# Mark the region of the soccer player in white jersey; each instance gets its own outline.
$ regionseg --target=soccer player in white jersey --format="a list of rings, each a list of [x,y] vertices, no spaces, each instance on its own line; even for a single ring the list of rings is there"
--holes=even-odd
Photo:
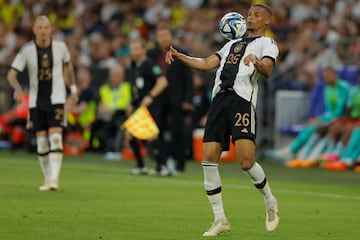
[[[224,212],[221,192],[222,186],[218,168],[219,159],[222,151],[228,149],[230,136],[235,146],[236,158],[240,163],[241,169],[251,178],[252,182],[264,197],[266,208],[266,231],[275,231],[279,221],[278,206],[277,201],[272,193],[264,172],[261,166],[255,162],[255,111],[258,89],[257,80],[261,77],[269,77],[272,72],[279,50],[273,39],[265,36],[266,30],[271,21],[272,11],[266,4],[253,4],[248,12],[247,21],[248,32],[245,37],[227,42],[218,52],[206,58],[192,57],[182,54],[171,46],[165,57],[165,61],[170,64],[178,59],[196,70],[208,71],[217,68],[213,92],[213,99],[209,111],[203,141],[203,147],[204,157],[202,163],[204,175],[204,186],[214,214],[214,223],[202,236],[214,236],[230,230],[230,225]]]
[[[22,89],[17,79],[18,72],[22,72],[26,67],[29,75],[30,86],[29,91],[30,97],[29,101],[30,115],[28,123],[28,127],[34,130],[36,134],[37,150],[39,160],[42,171],[44,175],[44,185],[40,186],[40,191],[55,190],[59,189],[59,175],[61,168],[63,154],[62,133],[65,122],[64,107],[66,95],[66,91],[64,77],[64,72],[69,83],[71,92],[70,101],[75,104],[77,100],[75,77],[72,63],[70,61],[70,55],[67,47],[64,42],[59,41],[52,39],[51,34],[52,30],[50,21],[47,17],[42,15],[36,18],[33,26],[34,40],[23,46],[16,56],[7,75],[8,80],[14,91],[14,100],[18,102],[22,101],[23,95]]]

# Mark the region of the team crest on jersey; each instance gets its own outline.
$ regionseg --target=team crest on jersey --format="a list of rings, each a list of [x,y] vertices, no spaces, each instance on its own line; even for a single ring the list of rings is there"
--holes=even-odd
[[[245,44],[241,42],[237,44],[234,48],[234,53],[237,53],[241,51]]]
[[[50,63],[49,62],[49,56],[46,54],[45,53],[42,57],[42,63],[41,64],[43,68],[45,68],[49,67]]]

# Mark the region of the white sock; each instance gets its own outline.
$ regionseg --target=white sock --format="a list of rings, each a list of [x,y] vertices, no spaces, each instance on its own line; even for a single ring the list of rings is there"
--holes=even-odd
[[[37,148],[38,157],[40,165],[40,166],[44,176],[44,184],[48,184],[50,179],[51,171],[51,169],[49,161],[49,143],[47,137],[43,136],[38,136],[37,138],[36,136]]]
[[[49,160],[49,154],[45,155],[42,155],[44,156],[38,155],[38,157],[40,165],[41,168],[44,176],[44,184],[48,184],[50,179],[51,171]]]
[[[254,185],[260,192],[264,197],[266,204],[270,204],[276,201],[272,193],[269,184],[268,184],[266,179],[265,174],[261,166],[256,162],[255,162],[253,166],[249,170],[245,171],[251,179]]]
[[[226,220],[226,217],[224,211],[222,199],[221,188],[221,181],[218,169],[218,164],[216,163],[211,163],[203,162],[202,165],[203,165],[204,179],[204,186],[210,203],[213,211],[214,216],[214,220],[215,222],[221,220]]]
[[[63,154],[62,153],[54,152],[50,152],[49,156],[49,160],[51,168],[51,172],[50,179],[51,181],[57,184],[58,182],[59,177],[61,169],[62,162],[63,156]]]
[[[49,137],[50,143],[50,147],[49,160],[51,168],[51,173],[50,180],[55,183],[58,184],[59,174],[60,174],[63,157],[62,134],[60,133],[51,133]]]

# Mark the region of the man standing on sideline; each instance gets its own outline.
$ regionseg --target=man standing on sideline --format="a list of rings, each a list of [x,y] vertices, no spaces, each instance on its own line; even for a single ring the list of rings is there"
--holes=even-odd
[[[274,231],[278,224],[279,218],[277,202],[271,191],[264,172],[261,166],[255,162],[255,142],[256,132],[255,111],[258,89],[256,81],[262,77],[269,77],[272,72],[279,50],[274,40],[264,36],[267,28],[271,21],[272,12],[271,8],[264,4],[253,4],[249,10],[247,18],[247,25],[248,31],[245,37],[227,42],[219,51],[207,58],[190,57],[179,52],[172,46],[166,54],[166,62],[171,65],[176,58],[195,69],[207,71],[217,68],[213,92],[213,99],[211,104],[205,129],[203,148],[204,154],[203,165],[205,189],[215,217],[213,225],[202,236],[214,236],[230,230],[230,225],[224,212],[221,192],[222,188],[218,167],[219,159],[222,151],[229,148],[230,134],[235,145],[236,158],[240,163],[241,168],[251,179],[254,185],[264,197],[266,208],[266,231]]]
[[[160,118],[162,111],[163,100],[161,95],[168,85],[168,82],[166,78],[162,73],[160,67],[151,61],[146,55],[147,51],[146,42],[142,39],[133,39],[130,44],[130,53],[133,63],[134,79],[132,79],[133,100],[128,109],[128,116],[137,108],[141,106],[146,106],[148,109],[154,120],[159,127],[160,133],[156,139],[149,140],[154,157],[156,161],[156,165],[154,173],[159,176],[167,176],[171,174],[166,166],[166,158],[164,150],[164,144],[160,135],[162,132],[161,126],[159,124]],[[136,158],[137,166],[129,173],[136,175],[143,174],[147,174],[148,171],[146,167],[142,156],[140,152],[139,141],[135,138],[133,136],[129,142]]]
[[[66,99],[66,91],[64,77],[64,70],[66,79],[69,83],[71,93],[70,100],[75,105],[78,99],[77,94],[77,89],[75,83],[75,76],[68,49],[64,42],[59,41],[52,39],[51,34],[52,30],[50,20],[43,15],[36,18],[33,28],[35,39],[23,46],[16,56],[7,75],[8,80],[14,91],[14,100],[18,102],[22,101],[23,97],[23,91],[17,79],[18,72],[22,72],[27,66],[30,82],[30,87],[29,91],[30,97],[29,101],[30,115],[28,127],[34,130],[36,135],[37,149],[38,156],[41,168],[44,175],[44,185],[40,186],[40,191],[55,190],[59,189],[59,176],[61,168],[63,153],[62,135],[64,124],[66,123],[64,111],[64,107]]]
[[[193,109],[192,100],[194,90],[193,87],[192,70],[180,61],[176,61],[171,65],[167,65],[164,61],[165,54],[173,42],[173,36],[170,27],[164,23],[161,23],[157,25],[156,34],[157,47],[149,51],[148,55],[153,61],[159,65],[163,73],[168,80],[169,84],[164,95],[165,99],[164,112],[165,129],[170,132],[171,138],[168,151],[168,155],[172,155],[177,162],[175,170],[180,173],[184,172],[186,163],[185,156],[185,143],[184,145],[185,137],[184,131],[185,125],[185,114]],[[184,51],[177,48],[179,52],[184,52]]]

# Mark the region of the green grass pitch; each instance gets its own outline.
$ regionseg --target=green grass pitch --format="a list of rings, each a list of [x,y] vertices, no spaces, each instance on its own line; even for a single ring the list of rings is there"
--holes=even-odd
[[[127,173],[134,163],[130,161],[110,162],[103,161],[101,156],[88,154],[80,157],[66,157],[63,164],[59,192],[39,192],[38,187],[43,181],[36,155],[18,151],[0,150],[0,240],[74,239],[154,240],[178,240],[207,239],[200,235],[210,226],[213,216],[203,188],[202,168],[199,163],[189,162],[186,174],[172,177],[132,176]],[[223,199],[226,213],[231,225],[231,231],[212,239],[256,240],[269,239],[285,240],[300,239],[312,240],[331,239],[347,240],[360,239],[360,175],[351,171],[345,172],[331,172],[320,169],[288,169],[277,163],[266,161],[260,161],[265,170],[273,191],[279,202],[280,222],[278,229],[271,233],[266,233],[264,219],[265,211],[263,199],[236,163],[224,163],[220,165],[223,185]],[[148,166],[153,166],[153,161],[148,161]]]

